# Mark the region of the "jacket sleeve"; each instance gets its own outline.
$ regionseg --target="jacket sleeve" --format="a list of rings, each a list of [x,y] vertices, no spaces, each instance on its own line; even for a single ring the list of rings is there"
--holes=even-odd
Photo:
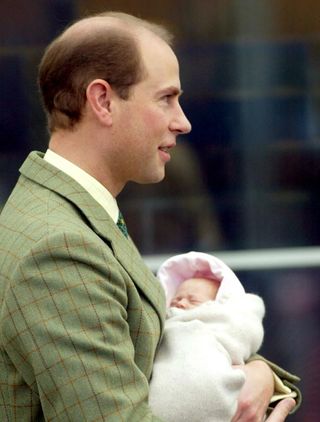
[[[274,395],[269,406],[269,411],[273,411],[272,410],[277,401],[277,396],[284,398],[284,397],[293,395],[296,402],[296,406],[294,408],[291,413],[295,413],[301,405],[302,401],[302,395],[300,390],[296,384],[300,381],[299,377],[283,369],[277,365],[258,354],[256,354],[249,358],[247,362],[255,360],[261,360],[267,363],[273,372],[275,380],[275,388]]]
[[[135,361],[135,349],[128,314],[133,306],[128,299],[135,288],[130,278],[114,258],[110,248],[104,248],[91,238],[85,239],[79,234],[73,233],[48,237],[37,244],[21,262],[14,275],[15,284],[6,292],[5,305],[2,316],[3,323],[2,340],[8,356],[29,389],[39,402],[45,420],[58,421],[99,421],[161,421],[152,414],[147,402],[149,386],[147,377]],[[16,410],[21,414],[15,420],[24,421],[22,398],[20,403],[16,403]],[[141,300],[140,306],[136,305],[135,314],[141,317],[146,306]],[[154,359],[150,349],[150,361]],[[149,343],[146,337],[146,348]]]

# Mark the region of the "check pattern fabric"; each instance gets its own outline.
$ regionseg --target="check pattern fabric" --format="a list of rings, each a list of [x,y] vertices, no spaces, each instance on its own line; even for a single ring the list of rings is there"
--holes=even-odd
[[[0,422],[84,421],[137,422],[160,421],[151,411],[148,405],[148,387],[154,358],[163,330],[165,311],[165,298],[160,284],[145,265],[130,238],[126,239],[103,208],[74,180],[42,159],[43,154],[32,152],[23,165],[18,182],[0,216]]]
[[[145,265],[130,238],[126,239],[103,208],[73,179],[44,161],[39,153],[33,152],[22,166],[19,180],[0,217],[0,422],[51,421],[158,421],[148,406],[148,382],[151,376],[154,356],[162,334],[165,312],[165,298],[160,284]]]

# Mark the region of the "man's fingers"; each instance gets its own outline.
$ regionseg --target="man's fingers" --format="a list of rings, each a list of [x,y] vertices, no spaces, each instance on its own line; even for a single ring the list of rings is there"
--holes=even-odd
[[[282,400],[276,405],[276,406],[269,417],[267,418],[266,422],[284,422],[290,411],[294,408],[295,404],[295,403],[294,399],[290,398]]]

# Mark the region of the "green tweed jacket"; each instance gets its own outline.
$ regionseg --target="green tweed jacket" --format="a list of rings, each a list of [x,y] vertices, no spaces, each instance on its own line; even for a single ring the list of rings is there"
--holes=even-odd
[[[44,161],[40,153],[32,152],[21,168],[21,175],[15,188],[3,210],[0,219],[0,421],[118,421],[156,421],[147,404],[148,386],[154,357],[164,324],[165,302],[161,286],[145,265],[131,240],[125,237],[100,205],[73,179]]]

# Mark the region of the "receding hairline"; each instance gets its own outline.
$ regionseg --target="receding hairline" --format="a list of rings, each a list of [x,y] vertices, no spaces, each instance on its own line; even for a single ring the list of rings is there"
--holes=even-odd
[[[72,23],[49,44],[45,50],[39,66],[38,82],[43,102],[48,118],[50,130],[57,128],[71,128],[81,120],[82,112],[85,102],[85,94],[88,83],[92,80],[101,77],[110,83],[116,93],[123,99],[128,99],[131,87],[137,84],[145,78],[147,74],[144,61],[144,48],[151,41],[159,42],[171,48],[172,35],[165,27],[121,12],[106,12],[101,14],[88,16]]]
[[[138,41],[142,35],[150,35],[162,40],[169,45],[172,45],[173,36],[166,28],[160,25],[149,22],[131,15],[120,12],[106,12],[95,15],[86,17],[71,24],[58,38],[61,41],[68,40],[77,42],[83,39],[97,35],[102,32],[111,31],[118,31]]]

